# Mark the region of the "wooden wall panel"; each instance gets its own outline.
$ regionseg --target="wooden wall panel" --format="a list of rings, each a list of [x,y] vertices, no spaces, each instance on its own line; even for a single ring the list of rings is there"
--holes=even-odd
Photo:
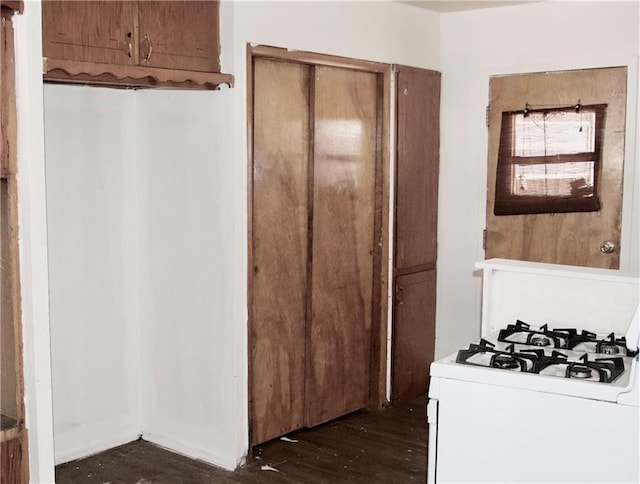
[[[0,272],[1,276],[0,293],[1,298],[0,307],[1,318],[0,323],[0,412],[5,422],[7,417],[17,423],[19,418],[18,411],[18,384],[19,386],[17,360],[19,356],[17,350],[16,330],[14,318],[14,279],[12,257],[12,249],[9,198],[9,189],[7,180],[3,179],[0,186]]]
[[[12,432],[23,427],[23,404],[21,324],[18,244],[17,182],[16,177],[17,167],[16,146],[17,142],[14,64],[14,39],[13,24],[10,16],[6,17],[7,9],[3,10],[0,59],[2,63],[1,75],[2,107],[1,111],[2,139],[2,177],[0,191],[0,222],[1,227],[0,248],[1,297],[0,344],[0,414],[2,414],[2,429],[13,428]]]
[[[2,53],[0,58],[1,62],[0,75],[0,177],[6,178],[16,173],[16,156],[15,147],[16,133],[15,91],[14,56],[14,39],[13,24],[10,18],[2,19],[2,27],[0,37],[1,47]]]
[[[370,375],[374,234],[375,182],[377,153],[378,105],[378,87],[376,74],[318,65],[315,71],[315,127],[313,193],[312,296],[312,315],[309,323],[306,396],[307,425],[312,426],[363,407],[369,403],[369,383]]]
[[[252,299],[249,341],[250,349],[251,441],[255,444],[284,434],[303,425],[306,304],[307,280],[309,142],[309,66],[257,58],[254,63],[254,124],[253,151],[254,155],[253,172],[252,247],[253,266],[251,270]]]
[[[2,135],[0,141],[2,148],[0,158],[2,162],[0,194],[0,282],[0,344],[0,373],[0,484],[25,484],[29,483],[28,470],[27,433],[24,426],[21,325],[18,243],[16,162],[17,126],[16,119],[14,61],[14,35],[11,17],[14,7],[20,9],[22,2],[6,2],[2,1],[1,43],[0,59],[1,63],[0,84],[1,99],[0,122]]]

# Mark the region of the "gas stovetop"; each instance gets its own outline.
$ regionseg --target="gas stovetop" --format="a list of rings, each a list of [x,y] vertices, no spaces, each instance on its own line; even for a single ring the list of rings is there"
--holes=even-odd
[[[614,333],[604,336],[585,330],[578,330],[574,328],[549,328],[545,325],[535,328],[518,319],[515,324],[510,324],[495,335],[487,337],[465,349],[459,350],[455,359],[456,363],[510,371],[605,383],[614,382],[629,366],[632,359],[637,353],[627,349],[625,338]]]

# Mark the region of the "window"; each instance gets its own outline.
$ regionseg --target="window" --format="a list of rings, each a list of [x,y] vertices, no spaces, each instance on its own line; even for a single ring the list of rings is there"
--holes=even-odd
[[[577,106],[537,110],[527,109],[515,112],[503,112],[498,157],[494,214],[499,215],[596,211],[600,209],[598,194],[598,178],[601,162],[601,151],[606,105]]]

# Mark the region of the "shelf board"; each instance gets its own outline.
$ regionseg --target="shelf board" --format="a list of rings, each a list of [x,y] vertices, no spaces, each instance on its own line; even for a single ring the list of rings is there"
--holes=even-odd
[[[234,82],[234,77],[230,74],[141,67],[137,66],[126,66],[67,60],[43,58],[43,74],[45,82],[55,82],[71,84],[83,84],[104,86],[120,88],[162,88],[185,89],[216,90],[222,83],[232,87]]]
[[[2,414],[0,414],[0,442],[3,442],[14,439],[20,436],[20,432],[21,430],[16,419]]]

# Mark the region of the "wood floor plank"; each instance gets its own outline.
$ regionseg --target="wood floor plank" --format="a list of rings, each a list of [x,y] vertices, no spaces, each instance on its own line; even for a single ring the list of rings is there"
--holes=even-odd
[[[255,447],[246,464],[232,473],[171,452],[141,440],[115,448],[88,458],[56,466],[56,483],[63,484],[108,483],[113,484],[184,484],[218,483],[241,484],[274,483],[284,484],[365,483],[422,483],[426,482],[427,446],[426,400],[422,397],[414,401],[392,408],[380,410],[363,410],[314,428],[296,431],[286,437],[294,442],[277,439]]]

